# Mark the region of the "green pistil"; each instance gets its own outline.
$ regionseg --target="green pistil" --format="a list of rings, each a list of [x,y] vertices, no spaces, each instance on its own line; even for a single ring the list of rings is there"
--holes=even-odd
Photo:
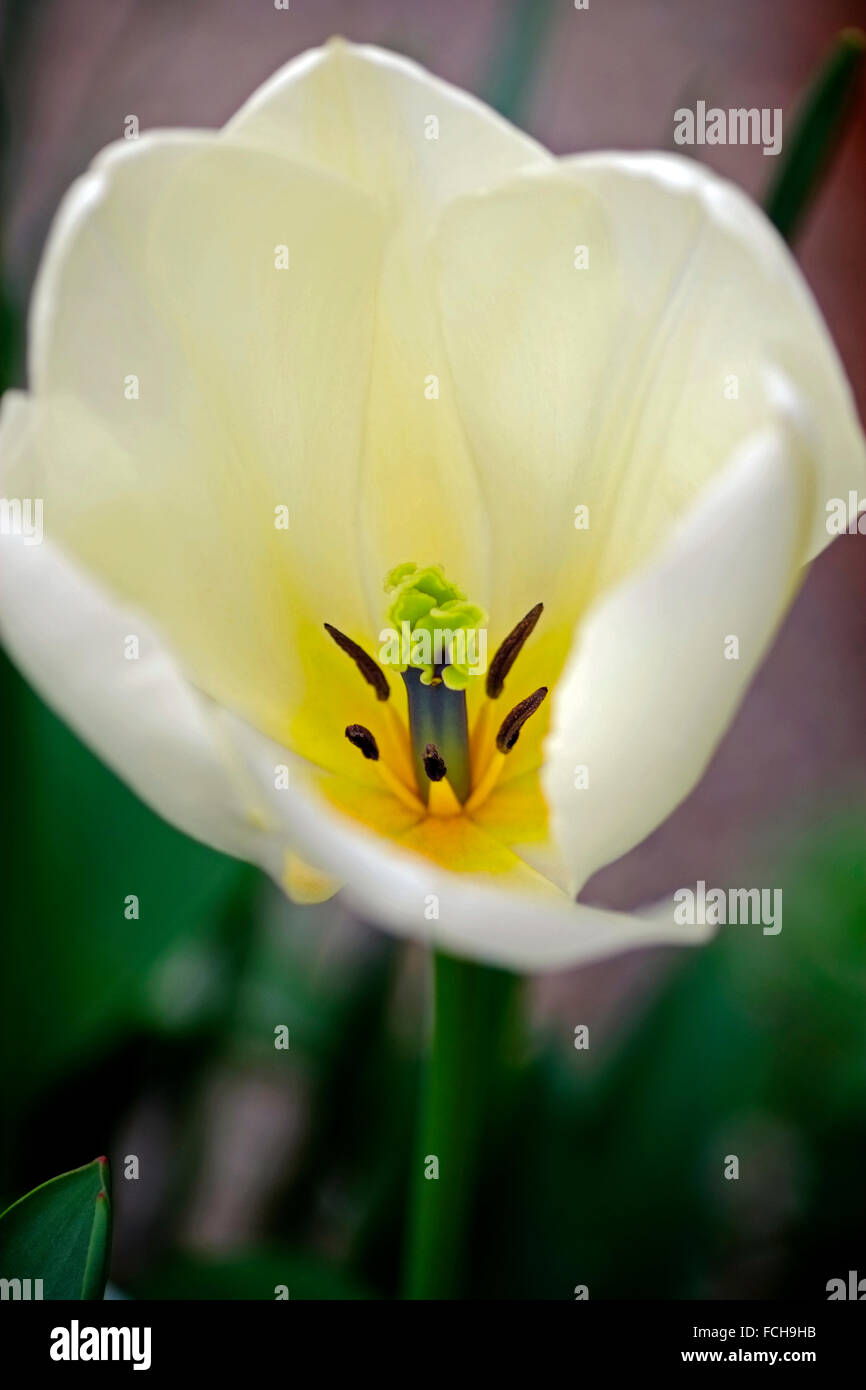
[[[486,631],[487,615],[481,607],[467,601],[465,593],[448,580],[440,566],[419,567],[411,562],[398,565],[386,576],[385,590],[393,596],[386,617],[401,641],[400,659],[396,668],[403,672],[409,667],[418,670],[425,686],[440,678],[451,691],[466,690],[471,680],[486,675]],[[403,639],[407,630],[409,635],[408,650]]]
[[[417,784],[424,800],[428,800],[430,779],[427,771],[428,746],[432,745],[445,768],[445,774],[458,800],[463,803],[468,797],[471,789],[471,773],[469,757],[468,728],[465,692],[451,690],[441,683],[425,685],[418,670],[409,668],[402,673],[407,692],[411,749]]]
[[[457,798],[462,802],[470,796],[471,780],[465,691],[471,681],[486,675],[486,612],[467,600],[465,593],[449,581],[440,566],[420,567],[410,562],[398,566],[386,576],[385,589],[392,597],[386,616],[400,647],[392,663],[402,672],[407,692],[412,753],[418,787],[426,800],[429,792],[429,745],[433,746]]]

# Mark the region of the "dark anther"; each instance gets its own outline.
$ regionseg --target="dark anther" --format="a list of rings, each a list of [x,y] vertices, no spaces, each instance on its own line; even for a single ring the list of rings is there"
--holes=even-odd
[[[361,724],[351,724],[345,730],[345,735],[351,744],[360,750],[365,759],[376,761],[380,758],[377,742],[371,731]]]
[[[489,698],[498,698],[502,692],[505,679],[526,641],[534,629],[543,610],[543,603],[537,603],[506,637],[497,650],[490,664],[486,679],[486,693]]]
[[[496,747],[503,754],[510,752],[518,740],[522,727],[529,718],[539,707],[548,693],[548,687],[540,687],[513,708],[503,721],[496,738]]]
[[[423,761],[426,774],[431,781],[438,782],[444,779],[447,773],[447,767],[438,750],[434,744],[428,742],[426,746]]]
[[[375,661],[356,643],[326,621],[324,625],[325,629],[340,649],[352,658],[364,678],[375,690],[378,699],[383,701],[389,698],[390,688],[385,675]]]

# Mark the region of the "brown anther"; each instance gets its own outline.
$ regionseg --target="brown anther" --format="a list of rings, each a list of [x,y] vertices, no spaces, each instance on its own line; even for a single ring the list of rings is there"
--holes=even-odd
[[[434,744],[428,742],[426,746],[423,761],[426,774],[432,782],[441,782],[447,774],[447,767],[438,750]]]
[[[534,629],[543,610],[543,603],[537,603],[504,639],[497,650],[490,664],[486,679],[486,695],[492,699],[498,698],[502,692],[505,680],[522,648]]]
[[[496,748],[503,754],[510,752],[518,740],[522,727],[530,717],[539,707],[548,693],[548,687],[540,687],[513,708],[503,721],[496,738]]]
[[[351,724],[345,730],[345,735],[351,744],[360,750],[366,760],[379,761],[379,749],[375,738],[371,731],[361,724]]]
[[[324,628],[339,648],[352,658],[364,678],[375,690],[378,699],[382,701],[387,700],[390,694],[390,686],[384,673],[373,659],[355,642],[326,621]]]

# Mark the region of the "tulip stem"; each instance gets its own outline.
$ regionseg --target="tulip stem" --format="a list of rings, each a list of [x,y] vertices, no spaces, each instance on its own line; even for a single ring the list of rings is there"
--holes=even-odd
[[[501,1106],[516,1046],[520,979],[510,972],[434,953],[434,1020],[432,1046],[423,1092],[417,1150],[413,1162],[406,1276],[406,1298],[420,1300],[457,1299],[467,1294],[465,1260],[481,1166],[483,1142]]]

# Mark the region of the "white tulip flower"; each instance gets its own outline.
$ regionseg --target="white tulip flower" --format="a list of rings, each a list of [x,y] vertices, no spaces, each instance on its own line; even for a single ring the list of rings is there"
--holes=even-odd
[[[600,153],[557,159],[477,101],[387,52],[337,41],[287,64],[219,131],[158,131],[108,147],[66,196],[48,240],[29,321],[29,392],[6,394],[0,432],[0,490],[8,523],[0,540],[0,630],[13,659],[46,699],[142,798],[190,835],[264,866],[294,897],[311,902],[342,886],[351,905],[384,927],[455,954],[524,969],[557,968],[646,943],[698,940],[708,929],[677,926],[671,903],[646,915],[609,912],[574,901],[589,875],[642,840],[694,787],[744,695],[812,556],[827,543],[826,501],[864,487],[864,443],[843,371],[808,288],[784,242],[744,194],[691,159],[665,154]],[[13,499],[42,502],[42,542],[14,524]],[[440,630],[471,639],[459,659],[420,650]],[[387,651],[389,630],[419,647]]]

